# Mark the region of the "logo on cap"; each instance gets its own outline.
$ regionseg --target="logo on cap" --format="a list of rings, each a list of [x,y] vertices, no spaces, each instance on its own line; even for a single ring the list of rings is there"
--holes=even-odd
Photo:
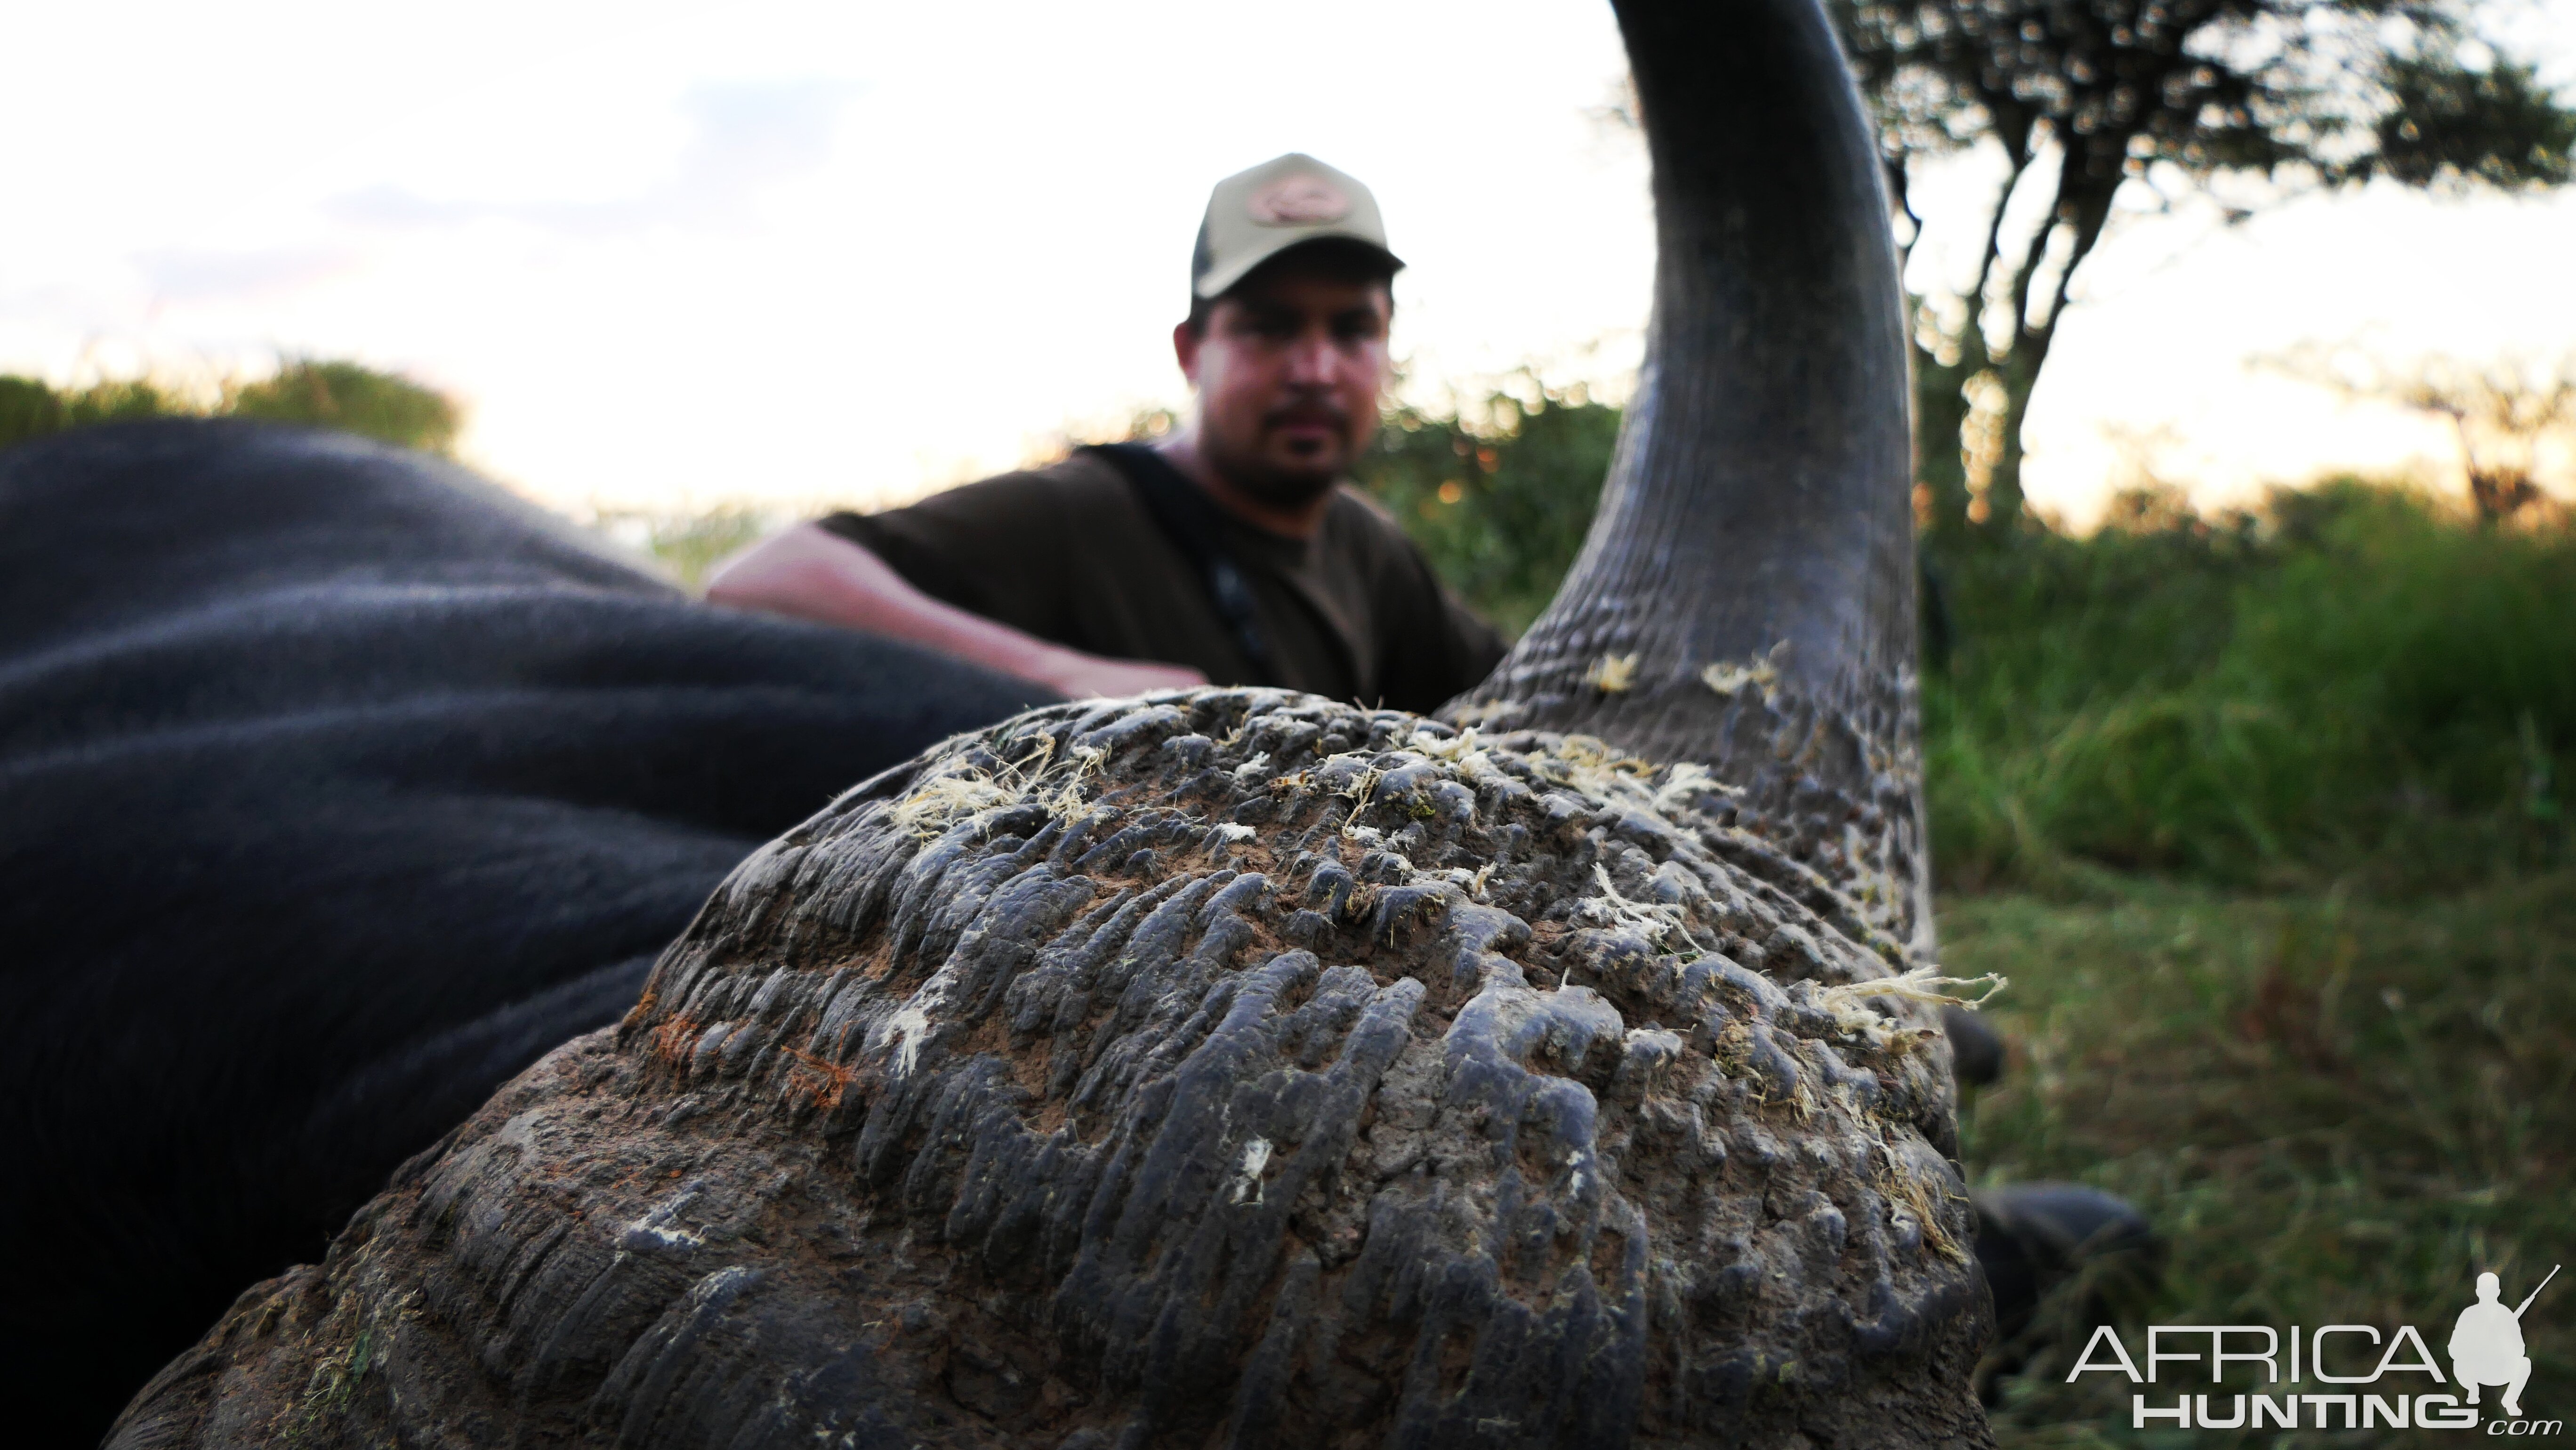
[[[1250,218],[1260,225],[1278,227],[1315,225],[1339,221],[1349,214],[1350,202],[1341,190],[1325,179],[1314,175],[1296,175],[1280,180],[1254,196],[1247,207]]]

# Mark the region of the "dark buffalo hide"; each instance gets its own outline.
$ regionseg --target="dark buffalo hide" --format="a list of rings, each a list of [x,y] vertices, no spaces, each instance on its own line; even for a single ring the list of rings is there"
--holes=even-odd
[[[0,452],[0,1127],[8,1164],[0,1196],[0,1352],[12,1444],[94,1441],[129,1395],[252,1283],[320,1252],[335,1227],[406,1156],[428,1146],[540,1053],[627,1010],[654,958],[739,858],[864,776],[1031,702],[1040,690],[864,635],[706,607],[452,466],[340,436],[229,422],[166,422],[73,433]]]

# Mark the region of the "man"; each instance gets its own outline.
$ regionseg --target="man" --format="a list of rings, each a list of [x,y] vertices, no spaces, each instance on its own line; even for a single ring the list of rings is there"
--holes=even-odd
[[[834,514],[765,540],[720,567],[707,590],[710,602],[811,618],[911,640],[1082,697],[1206,683],[1279,685],[1358,702],[1427,712],[1481,680],[1503,655],[1503,639],[1442,589],[1417,547],[1344,481],[1374,432],[1389,371],[1390,280],[1402,264],[1388,248],[1376,200],[1356,179],[1297,153],[1227,178],[1214,188],[1193,254],[1191,311],[1173,330],[1174,353],[1195,394],[1189,423],[1159,443],[1085,448],[1051,467],[986,479],[880,515]]]
[[[2519,1326],[2519,1318],[2538,1294],[2537,1288],[2518,1308],[2508,1309],[2500,1303],[2500,1277],[2492,1272],[2481,1272],[2474,1281],[2478,1300],[2460,1313],[2447,1347],[2467,1404],[2476,1405],[2481,1385],[2503,1386],[2503,1406],[2511,1417],[2523,1415],[2518,1398],[2533,1371]]]

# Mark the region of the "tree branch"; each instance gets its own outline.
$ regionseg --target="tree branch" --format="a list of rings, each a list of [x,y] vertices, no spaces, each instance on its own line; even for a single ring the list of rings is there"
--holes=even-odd
[[[2030,373],[2035,377],[2051,346],[2056,325],[2067,303],[2072,279],[2078,268],[2098,242],[2106,227],[2114,192],[2082,205],[2073,225],[2070,252],[2056,279],[2047,311],[2039,322],[2029,327],[2025,334],[2032,352],[2028,360]]]
[[[2071,158],[2060,145],[2061,162],[2055,192],[2045,219],[2035,230],[2010,276],[2009,294],[2011,310],[2005,353],[2009,355],[2016,351],[2028,331],[2027,312],[2030,288],[2047,246],[2068,207],[2068,189],[2072,177]]]
[[[1973,343],[1976,350],[1975,364],[1981,366],[1991,361],[1992,351],[1986,340],[1982,318],[1988,305],[1986,293],[2000,250],[2000,236],[2011,202],[2032,160],[2029,149],[2006,146],[2010,169],[1992,212],[1974,282],[1965,296],[1967,314],[1962,349]]]
[[[1885,159],[1883,166],[1887,176],[1889,193],[1908,224],[1907,235],[1898,242],[1901,281],[1904,268],[1910,261],[1911,248],[1921,237],[1923,229],[1922,219],[1912,204],[1906,154],[1899,154]]]

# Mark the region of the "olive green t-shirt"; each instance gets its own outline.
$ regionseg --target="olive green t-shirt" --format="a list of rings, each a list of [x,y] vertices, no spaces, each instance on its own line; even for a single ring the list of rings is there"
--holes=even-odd
[[[1420,551],[1382,511],[1347,487],[1337,489],[1313,540],[1270,534],[1218,509],[1225,542],[1251,590],[1260,639],[1271,659],[1265,679],[1217,611],[1198,566],[1155,520],[1119,468],[1087,451],[1048,467],[996,476],[878,514],[834,513],[818,526],[869,549],[915,587],[934,598],[1050,641],[1099,655],[1188,665],[1218,684],[1277,685],[1357,703],[1427,712],[1481,681],[1504,654],[1504,639],[1441,587]]]

